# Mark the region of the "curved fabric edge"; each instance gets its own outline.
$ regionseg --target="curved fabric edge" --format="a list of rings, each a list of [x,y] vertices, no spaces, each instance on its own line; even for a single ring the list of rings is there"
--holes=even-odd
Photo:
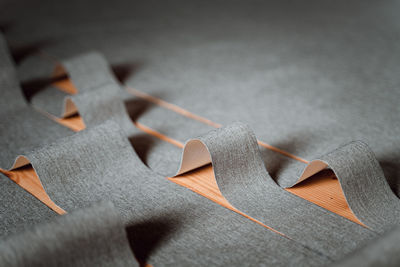
[[[113,205],[109,201],[104,203],[100,203],[92,207],[78,210],[58,218],[46,224],[38,225],[29,231],[13,235],[0,242],[0,265],[5,266],[107,266],[139,266],[131,251],[123,223]]]
[[[400,201],[391,190],[378,163],[371,149],[364,142],[356,141],[341,147],[322,157],[309,163],[298,180],[298,183],[305,180],[311,176],[328,167],[332,169],[337,176],[349,206],[357,218],[368,227],[379,232],[392,225],[400,222]],[[238,123],[213,131],[206,135],[186,142],[181,159],[180,167],[175,176],[179,175],[210,163],[215,167],[224,169],[227,174],[222,172],[218,173],[214,170],[215,177],[223,195],[229,200],[235,197],[235,192],[247,187],[247,183],[252,182],[244,176],[239,180],[234,181],[229,177],[230,171],[225,166],[233,166],[231,160],[235,160],[236,168],[248,169],[249,157],[258,162],[262,161],[259,157],[257,142],[253,132],[245,124]],[[234,157],[227,156],[221,162],[221,154],[228,155],[232,153],[243,153]],[[264,167],[259,172],[264,172],[271,178]],[[242,135],[242,137],[235,136],[235,132]],[[246,160],[237,160],[241,158]]]
[[[53,76],[57,77],[61,77],[65,76],[69,77],[73,85],[79,90],[77,96],[91,91],[106,86],[113,86],[118,87],[119,85],[106,60],[102,54],[95,51],[91,51],[60,61],[62,62],[56,64]],[[64,118],[76,114],[79,110],[74,104],[71,96],[51,86],[40,91],[32,97],[31,103],[36,107],[58,118]]]
[[[131,135],[137,131],[125,108],[123,100],[127,94],[120,86],[103,55],[94,51],[90,51],[62,61],[61,63],[57,65],[55,75],[67,75],[78,90],[78,94],[68,95],[54,88],[50,88],[39,93],[43,98],[38,101],[34,96],[31,104],[42,103],[36,107],[53,117],[64,118],[78,113],[87,127],[98,125],[109,119],[115,120],[126,134],[127,136]],[[53,105],[50,110],[45,108],[46,103]],[[59,109],[62,112],[54,112]]]

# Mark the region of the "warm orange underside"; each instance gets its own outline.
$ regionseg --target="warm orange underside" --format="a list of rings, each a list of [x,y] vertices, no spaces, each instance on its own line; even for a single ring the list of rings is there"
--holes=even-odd
[[[287,191],[348,219],[363,225],[355,216],[350,209],[346,201],[338,181],[333,175],[328,176],[324,175],[317,175],[287,190]],[[270,227],[263,224],[241,212],[236,209],[224,198],[219,190],[212,170],[212,166],[207,166],[174,178],[167,178],[171,181],[182,186],[186,187],[195,192],[260,224],[269,229],[283,235]],[[0,170],[11,179],[59,214],[63,214],[66,212],[54,203],[45,192],[42,185],[33,168],[29,166],[11,171]],[[55,119],[60,123],[76,131],[80,131],[86,127],[80,115],[76,115],[65,119]],[[137,127],[148,134],[152,135],[174,145],[182,148],[183,144],[180,142],[162,134],[140,123],[134,122]],[[62,80],[55,83],[56,86],[65,92],[73,94],[77,92],[74,86],[67,80]],[[185,113],[179,112],[183,115],[190,112],[185,111]],[[196,115],[186,117],[191,118]],[[62,207],[62,203],[58,203]]]

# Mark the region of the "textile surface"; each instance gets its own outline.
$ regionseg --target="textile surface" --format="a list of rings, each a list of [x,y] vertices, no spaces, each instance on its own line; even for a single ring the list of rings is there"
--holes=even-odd
[[[312,1],[301,3],[252,1],[248,3],[237,1],[119,1],[102,1],[6,1],[0,4],[0,25],[5,34],[0,36],[0,168],[4,170],[32,167],[39,180],[39,185],[52,201],[68,213],[60,217],[4,175],[0,173],[0,265],[13,266],[37,265],[86,265],[122,266],[143,264],[185,266],[227,265],[318,266],[332,264],[361,265],[388,264],[397,265],[398,224],[400,219],[399,180],[400,140],[399,75],[400,47],[395,40],[399,35],[398,1],[386,1],[381,3]],[[285,191],[327,168],[331,169],[337,178],[349,207],[363,226]],[[221,195],[236,209],[258,221],[250,220],[166,179],[210,164]],[[87,128],[77,133],[55,122],[78,114]],[[55,82],[67,79],[77,91],[73,94],[58,90]],[[143,132],[145,126],[174,141],[177,146]]]

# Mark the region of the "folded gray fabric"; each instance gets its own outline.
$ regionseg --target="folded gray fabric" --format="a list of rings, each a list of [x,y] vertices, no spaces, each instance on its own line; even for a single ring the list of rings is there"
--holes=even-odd
[[[181,168],[187,168],[188,163],[185,157],[194,157],[208,162],[204,154],[208,154],[211,160],[216,180],[223,195],[234,207],[263,223],[270,226],[303,244],[334,259],[339,259],[373,236],[372,232],[365,228],[315,205],[288,192],[279,187],[268,174],[261,159],[254,133],[245,125],[241,123],[236,123],[226,127],[215,130],[204,136],[189,141],[186,145]],[[357,191],[349,193],[357,194]]]
[[[397,227],[388,231],[378,238],[374,239],[367,245],[350,254],[342,260],[334,263],[332,266],[349,267],[366,267],[381,266],[392,267],[399,266],[400,262],[400,250],[399,245],[400,235],[400,231],[399,227]]]
[[[53,140],[59,136],[63,136],[68,135],[69,131],[50,121],[27,106],[19,86],[14,67],[8,51],[6,43],[2,34],[0,34],[0,122],[0,168],[10,168],[16,157],[30,148],[44,143],[50,139]],[[42,221],[46,221],[57,215],[55,213],[34,197],[1,173],[0,172],[0,236],[5,236],[17,232],[26,227]]]
[[[307,167],[307,171],[297,181],[301,181],[329,166],[333,168],[338,177],[351,208],[357,217],[364,223],[376,231],[380,231],[399,221],[397,214],[400,210],[400,202],[390,189],[380,167],[373,154],[362,142],[357,142],[323,156],[323,160],[313,162]],[[119,86],[105,60],[100,54],[89,54],[74,58],[68,65],[72,72],[77,72],[70,78],[76,78],[78,84],[85,88],[82,93],[72,97],[82,117],[88,126],[96,125],[108,119],[112,119],[118,123],[130,138],[136,132],[123,104],[121,99]],[[236,141],[227,141],[227,138],[223,137],[213,142],[213,146],[219,142],[224,148],[224,153],[238,154],[240,152],[232,152],[228,142],[234,143]],[[196,166],[192,166],[188,171],[209,163],[196,159]],[[256,167],[252,170],[260,176],[264,176],[264,168]],[[164,174],[174,176],[178,167],[174,167],[174,172],[168,172],[168,168],[164,170]],[[255,142],[253,154],[258,155],[257,143]],[[241,158],[248,158],[251,163],[252,157],[242,153]],[[246,146],[237,140],[236,146]],[[360,170],[355,179],[354,169]],[[232,166],[242,165],[241,164],[235,162]],[[171,161],[168,161],[168,166],[172,167]],[[157,117],[163,121],[162,115]],[[237,131],[242,132],[239,125]],[[229,131],[235,132],[234,127]],[[247,135],[253,135],[248,131]],[[218,155],[214,157],[224,158]],[[247,176],[253,176],[253,172]],[[236,187],[241,185],[235,183]],[[368,187],[371,183],[373,187]],[[97,64],[99,68],[95,69]]]
[[[83,4],[79,1],[57,4],[46,0],[42,5],[43,14],[29,11],[36,5],[23,0],[21,4],[7,5],[0,16],[13,24],[6,34],[24,44],[34,44],[41,41],[50,41],[41,49],[58,58],[66,58],[93,48],[102,52],[112,64],[132,63],[139,66],[124,80],[127,85],[175,104],[225,126],[233,121],[243,121],[249,124],[260,140],[310,161],[353,140],[364,140],[375,153],[393,189],[397,193],[399,177],[400,142],[398,137],[400,121],[399,93],[400,49],[393,37],[399,34],[399,17],[395,11],[399,9],[397,1],[367,3],[363,1],[309,1],[299,4],[288,1],[229,1],[192,1],[174,0],[167,3],[116,0],[111,12],[107,1],[96,1]],[[281,156],[270,172],[282,187],[293,186],[306,165]],[[183,132],[188,134],[181,142],[194,135],[190,127],[175,132],[175,120],[171,120],[165,127],[174,139]],[[94,5],[105,11],[91,14],[91,20],[85,19]],[[50,22],[57,17],[57,23]],[[270,157],[264,163],[269,164]]]
[[[88,205],[99,200],[111,200],[120,211],[124,222],[128,229],[128,239],[133,242],[133,250],[139,261],[159,265],[221,265],[226,264],[239,265],[319,265],[329,263],[331,259],[302,245],[301,241],[288,238],[250,221],[246,218],[169,181],[163,177],[157,175],[145,166],[135,154],[128,141],[116,123],[108,121],[106,123],[78,133],[51,145],[45,146],[26,155],[40,178],[45,190],[53,201],[67,211]]]
[[[112,63],[143,61],[140,69],[128,78],[126,83],[153,96],[157,96],[221,124],[239,120],[249,123],[259,139],[308,160],[325,158],[318,156],[330,151],[337,151],[336,156],[346,154],[345,160],[328,157],[324,164],[332,165],[342,184],[350,191],[360,186],[368,193],[374,186],[354,184],[366,169],[356,169],[357,173],[348,172],[354,164],[365,160],[352,158],[360,152],[370,154],[360,143],[335,150],[342,144],[361,139],[368,143],[376,154],[393,190],[398,194],[400,147],[398,135],[399,130],[399,47],[392,37],[398,35],[398,2],[373,3],[338,1],[311,1],[299,4],[284,1],[276,2],[253,2],[232,1],[228,4],[224,1],[171,1],[164,3],[135,2],[115,1],[111,10],[107,2],[98,0],[94,3],[77,1],[63,3],[45,2],[40,12],[30,12],[38,4],[28,2],[10,5],[0,11],[2,19],[14,22],[7,34],[21,42],[28,43],[50,39],[54,42],[44,50],[50,54],[62,58],[80,53],[90,47],[102,51]],[[269,152],[264,160],[273,178],[284,188],[297,183],[307,165],[285,157],[275,156]],[[169,121],[160,126],[164,133],[181,141],[198,134],[208,127],[191,124],[184,128],[178,128],[190,119],[164,119],[169,113],[161,121]],[[358,207],[361,212],[372,211],[363,220],[378,232],[380,220],[374,217],[388,211],[384,208],[387,199],[384,195],[382,203]],[[146,160],[161,170],[167,170],[179,160],[179,153],[171,153],[162,162],[152,151],[152,146]],[[148,126],[161,125],[156,116],[158,109],[153,109],[139,117],[143,121],[147,116]],[[374,170],[365,180],[381,183],[381,173]],[[87,21],[87,15],[95,4],[102,12],[91,13],[91,19]],[[388,192],[384,184],[375,198]],[[376,165],[367,159],[367,168]],[[395,218],[391,214],[387,221],[392,223]],[[277,162],[271,167],[271,159]],[[53,16],[58,23],[52,23]]]
[[[399,158],[399,113],[398,98],[399,48],[391,38],[398,34],[398,16],[393,12],[399,8],[396,2],[374,3],[338,1],[331,3],[324,1],[310,1],[299,5],[285,2],[266,2],[252,1],[248,3],[233,1],[228,5],[223,1],[197,2],[173,1],[167,4],[156,3],[160,8],[156,10],[147,2],[138,1],[133,8],[126,1],[116,1],[113,12],[93,14],[91,21],[83,19],[93,4],[81,5],[74,1],[61,7],[48,1],[42,6],[46,13],[57,17],[58,26],[48,22],[51,16],[40,16],[12,5],[2,15],[17,25],[7,32],[12,37],[24,43],[32,43],[50,39],[53,43],[43,47],[47,53],[63,58],[81,53],[89,48],[98,50],[105,54],[112,64],[127,62],[140,63],[139,68],[128,77],[126,84],[173,103],[221,124],[226,124],[237,120],[244,121],[250,125],[259,139],[310,161],[353,140],[363,140],[370,145],[380,162],[393,190],[397,193],[399,173],[397,165]],[[300,162],[282,157],[277,158],[270,156],[265,161],[272,176],[283,187],[292,186],[301,174],[305,166]],[[183,131],[173,131],[175,120],[171,120],[166,128],[175,136],[185,131],[188,135],[182,141],[193,135],[189,126]],[[73,20],[61,10],[68,10],[81,19]],[[274,168],[269,166],[271,158],[277,161]],[[107,3],[96,1],[97,6],[107,7]],[[61,24],[64,31],[58,31]]]
[[[183,164],[189,160],[184,157],[196,157],[197,163],[203,161],[200,165],[211,161],[214,168],[215,177],[223,195],[238,209],[269,225],[276,225],[278,230],[287,222],[284,217],[288,215],[283,212],[279,215],[270,216],[266,213],[260,213],[260,210],[270,210],[273,206],[278,206],[292,217],[296,216],[296,210],[299,210],[299,215],[304,216],[308,211],[318,219],[310,217],[310,222],[305,222],[302,231],[306,233],[308,226],[311,232],[318,228],[313,223],[320,225],[332,223],[329,229],[334,229],[333,225],[345,229],[333,219],[319,215],[320,210],[309,203],[283,190],[274,183],[265,168],[260,156],[255,135],[245,124],[237,123],[221,129],[215,130],[206,135],[190,141],[186,144],[181,167],[189,170],[196,166],[187,166],[191,163]],[[378,163],[373,153],[365,143],[357,141],[346,145],[310,163],[299,181],[303,180],[329,166],[335,173],[340,183],[348,204],[355,216],[370,229],[376,232],[381,232],[400,223],[400,201],[390,188]],[[289,227],[288,230],[279,230],[285,233],[294,227]],[[339,231],[333,231],[332,234],[337,235]],[[308,204],[309,208],[302,207]],[[339,237],[338,242],[344,237]],[[330,238],[331,242],[336,238]]]
[[[243,152],[244,147],[250,146],[239,139],[230,140],[228,136],[235,136],[235,138],[248,138],[255,136],[248,130],[243,130],[243,126],[237,125],[219,132],[215,135],[207,135],[205,143],[208,149],[214,149],[207,146],[220,147],[220,152],[213,157],[221,159],[219,163],[213,162],[214,168],[220,168],[225,165],[223,154],[235,155],[240,158],[231,162],[230,169],[236,169],[241,177],[251,177],[255,176],[264,177],[257,180],[264,182],[268,181],[267,187],[258,184],[254,185],[258,192],[251,191],[238,193],[224,190],[225,183],[222,184],[221,190],[225,197],[229,200],[231,196],[239,195],[248,197],[249,193],[264,206],[256,207],[252,201],[236,197],[232,204],[241,210],[251,214],[254,214],[248,211],[247,205],[256,211],[253,216],[268,225],[273,225],[286,234],[293,235],[301,233],[297,228],[292,226],[294,221],[299,222],[298,217],[291,222],[289,221],[286,227],[282,225],[283,217],[287,215],[281,212],[272,216],[266,212],[262,220],[257,217],[260,210],[266,209],[269,210],[273,207],[281,206],[285,199],[288,206],[285,210],[290,211],[291,216],[295,216],[295,209],[299,210],[298,213],[304,221],[303,225],[311,232],[315,232],[319,225],[329,224],[336,231],[330,231],[332,237],[327,247],[324,247],[317,242],[316,238],[303,229],[301,234],[294,239],[301,239],[305,245],[324,253],[329,250],[329,256],[336,258],[343,256],[343,247],[338,246],[334,239],[340,243],[347,237],[349,246],[346,254],[372,235],[359,226],[320,208],[311,203],[296,197],[276,186],[267,173],[264,168],[258,151],[258,146],[255,139],[251,150],[247,153]],[[98,77],[108,77],[109,82],[104,82],[98,83],[97,88],[85,91],[81,94],[74,96],[73,100],[79,104],[77,108],[81,111],[81,116],[88,126],[92,126],[98,124],[107,119],[112,119],[118,123],[124,129],[128,136],[134,132],[131,122],[127,114],[124,106],[119,96],[117,84],[114,80],[104,73],[106,68],[99,68],[98,74],[94,75],[95,71],[90,63],[86,70],[83,65],[78,68],[83,73],[87,72],[91,74],[85,79],[90,79],[91,76]],[[232,174],[228,172],[224,168],[216,175],[217,179],[232,179]],[[261,201],[260,195],[272,195],[275,194],[276,203],[272,201]],[[194,159],[196,165],[186,170],[188,171],[206,164],[211,161],[202,162],[199,158]],[[363,231],[367,232],[364,238],[355,238],[346,233],[351,231],[357,233],[363,236]],[[251,166],[252,173],[237,167],[241,165]],[[360,168],[366,172],[371,171],[360,163],[356,166],[350,166]],[[353,196],[354,199],[359,199],[353,195],[359,193],[351,191],[347,194]],[[372,217],[365,212],[360,212],[362,217]],[[239,187],[243,186],[234,179],[232,183]],[[386,213],[393,213],[393,209],[386,207]],[[363,199],[360,199],[355,205],[363,205]],[[84,84],[85,77],[79,77],[80,83]],[[373,220],[380,217],[376,215],[368,220]],[[384,226],[390,224],[390,220],[386,220]],[[343,230],[343,236],[337,233]],[[212,143],[208,138],[215,139]],[[241,189],[246,191],[247,186]],[[326,235],[323,229],[321,234]],[[173,176],[171,172],[166,175]],[[177,168],[176,166],[174,173],[176,173]],[[384,198],[386,195],[381,196],[377,196]],[[338,222],[343,221],[344,225]],[[353,159],[351,154],[349,159]],[[246,164],[241,162],[246,160]],[[334,252],[337,248],[339,252]],[[234,151],[235,146],[238,150]],[[90,84],[94,84],[93,80]],[[250,137],[242,137],[246,135]],[[197,157],[199,153],[195,153]],[[245,205],[242,210],[243,203]],[[317,221],[314,217],[318,217]],[[317,240],[321,240],[318,236]],[[352,240],[359,240],[355,242]],[[271,193],[265,193],[271,191]]]
[[[57,214],[29,193],[27,192],[7,177],[0,173],[0,215],[0,239],[4,237],[21,231],[29,228],[38,223],[48,221],[57,216]]]
[[[181,150],[149,136],[139,138],[144,135],[133,126],[132,120],[142,123],[168,136],[172,136],[182,143],[192,137],[197,135],[204,134],[214,128],[210,126],[206,128],[203,124],[166,109],[153,105],[148,101],[134,96],[123,89],[113,74],[105,58],[97,52],[89,52],[61,61],[72,82],[77,86],[82,86],[83,90],[78,87],[79,93],[73,96],[66,95],[55,88],[50,87],[44,88],[38,93],[32,96],[32,104],[41,109],[50,112],[54,115],[58,114],[62,105],[65,114],[67,104],[73,104],[74,108],[81,116],[88,127],[94,126],[108,119],[115,119],[127,135],[142,160],[155,171],[163,175],[174,176],[178,168],[180,161]],[[294,160],[273,151],[261,147],[263,160],[268,163],[269,170],[273,173],[278,169],[281,162]],[[305,164],[299,163],[300,167]],[[166,121],[171,122],[166,125]]]
[[[275,228],[307,246],[329,256],[334,259],[338,259],[358,246],[374,235],[371,232],[337,215],[331,213],[291,194],[279,188],[272,180],[265,169],[260,156],[257,143],[252,132],[242,125],[238,124],[216,132],[215,131],[205,137],[200,138],[206,145],[212,159],[219,158],[218,163],[213,160],[213,164],[217,179],[220,183],[222,193],[234,206],[256,218],[262,222]],[[82,117],[89,127],[95,125],[107,119],[115,120],[125,131],[127,137],[135,132],[118,92],[118,84],[110,77],[110,73],[101,75],[105,68],[99,68],[98,74],[93,75],[96,71],[90,63],[85,70],[84,64],[79,66],[80,74],[89,73],[87,80],[91,77],[108,77],[109,81],[99,82],[96,89],[87,90],[73,97],[73,100],[77,105]],[[255,190],[251,189],[239,182],[227,169],[238,172],[235,176],[253,178],[257,182],[245,182],[253,185]],[[195,152],[194,166],[191,166],[184,171],[189,171],[211,162],[206,157],[204,162],[198,157],[199,153]],[[380,216],[366,214],[365,209],[359,212],[356,208],[356,213],[370,221],[376,220]],[[357,200],[358,191],[346,190],[346,194]],[[392,216],[393,220],[385,220],[381,227],[391,225],[397,216]],[[231,184],[236,188],[241,188],[240,192],[224,189]],[[367,173],[371,170],[360,163],[356,166]],[[361,198],[350,207],[363,206],[363,200]],[[237,156],[235,160],[231,159],[227,164],[224,155]],[[392,214],[394,210],[386,206],[386,213]],[[85,77],[79,77],[79,83],[85,84]],[[343,240],[347,240],[346,246],[338,246]],[[320,236],[325,236],[331,241],[325,242]],[[288,216],[288,211],[293,220],[283,219]],[[260,215],[260,210],[267,210],[272,213],[265,212]],[[348,155],[351,160],[358,155]],[[174,173],[165,173],[172,177],[176,172],[176,168]],[[249,166],[247,170],[237,166]],[[342,166],[338,165],[336,169],[343,170]],[[376,198],[385,198],[386,195],[380,195]],[[245,152],[244,148],[252,148]],[[94,80],[90,80],[93,87]],[[379,164],[372,168],[379,168]],[[348,174],[345,178],[351,179]],[[248,200],[254,197],[254,201]],[[249,144],[242,140],[253,143]],[[283,204],[287,205],[282,209]],[[218,152],[213,152],[214,148]],[[384,176],[380,176],[385,181]],[[286,213],[281,211],[286,209]]]
[[[23,96],[19,86],[14,66],[5,41],[3,35],[0,34],[0,92],[2,97],[0,99],[0,145],[1,149],[0,158],[0,168],[7,169],[11,168],[17,156],[21,155],[32,149],[65,136],[71,135],[73,132],[62,126],[48,119],[28,106]],[[23,166],[23,163],[17,164],[15,167]]]
[[[311,162],[304,171],[300,179],[303,180],[328,166],[333,170],[339,181],[347,202],[352,211],[360,221],[370,228],[376,231],[381,232],[393,227],[393,225],[400,224],[400,200],[391,189],[377,160],[372,150],[364,142],[356,141],[345,145],[323,156],[319,159]]]
[[[75,95],[68,95],[51,86],[43,88],[31,97],[31,104],[41,110],[52,113],[52,115],[62,117],[75,112],[79,113],[87,127],[92,127],[110,119],[116,121],[123,130],[142,159],[155,171],[161,174],[174,175],[179,165],[181,150],[171,145],[167,144],[150,136],[140,138],[144,133],[135,127],[132,120],[148,123],[156,130],[168,135],[171,129],[164,121],[174,121],[174,125],[181,129],[191,127],[191,136],[198,135],[209,129],[175,113],[158,107],[152,107],[150,111],[146,110],[150,104],[145,101],[138,99],[125,91],[116,79],[104,57],[96,52],[88,52],[62,61],[61,65],[79,92]],[[177,138],[185,137],[189,133],[185,133]]]
[[[3,266],[139,266],[133,255],[127,238],[125,229],[114,207],[111,203],[97,203],[95,206],[75,211],[69,214],[61,216],[54,221],[34,227],[27,231],[16,234],[0,241],[0,265]]]
[[[95,51],[86,53],[62,60],[57,64],[49,60],[47,64],[55,66],[54,67],[53,75],[63,77],[66,75],[72,82],[77,89],[79,94],[90,92],[91,90],[108,85],[117,87],[118,83],[111,71],[104,57]],[[70,99],[70,95],[59,90],[50,84],[43,84],[43,87],[36,92],[32,94],[30,101],[32,105],[53,115],[59,117],[67,117],[77,112],[76,108],[71,106]],[[46,77],[50,83],[50,74]]]

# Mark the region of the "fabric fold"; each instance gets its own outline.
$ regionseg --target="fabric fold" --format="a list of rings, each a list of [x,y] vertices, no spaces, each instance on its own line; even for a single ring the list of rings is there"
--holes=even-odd
[[[0,91],[1,95],[0,100],[0,134],[2,138],[0,140],[0,146],[3,150],[0,154],[0,168],[6,169],[10,169],[13,165],[19,167],[26,165],[25,161],[14,162],[16,157],[44,144],[72,134],[73,132],[66,128],[48,119],[33,109],[29,107],[22,93],[17,77],[14,64],[8,49],[4,36],[0,33]]]
[[[215,177],[223,195],[235,206],[244,212],[248,209],[247,205],[256,205],[248,200],[243,209],[239,208],[246,202],[244,198],[253,198],[256,203],[261,201],[263,193],[261,188],[273,188],[277,191],[277,186],[266,170],[260,156],[256,138],[249,127],[241,123],[237,123],[223,128],[219,129],[197,139],[190,140],[186,143],[182,157],[181,166],[177,174],[181,174],[209,163],[213,164]],[[380,232],[395,225],[400,223],[400,201],[391,189],[385,178],[382,170],[371,149],[364,142],[356,141],[341,147],[317,160],[310,162],[297,182],[300,182],[328,167],[334,171],[338,179],[349,206],[358,219],[373,231]],[[268,189],[264,189],[267,196]],[[282,194],[289,194],[285,192],[281,190]]]
[[[54,66],[53,77],[69,78],[73,84],[78,90],[77,96],[71,99],[70,94],[59,90],[52,85],[42,88],[31,97],[31,104],[36,107],[52,115],[60,118],[64,118],[79,112],[78,108],[74,104],[74,99],[76,100],[82,94],[88,93],[102,87],[119,87],[119,84],[111,70],[104,56],[99,53],[94,51],[90,51],[73,57],[62,60]],[[122,90],[118,90],[114,93],[119,94],[123,93]],[[93,95],[97,95],[95,92]]]
[[[212,162],[215,178],[222,194],[234,207],[263,223],[266,224],[300,242],[306,246],[325,254],[334,259],[339,259],[343,253],[348,253],[376,234],[363,227],[317,206],[286,191],[277,185],[268,174],[259,153],[257,141],[254,134],[245,124],[236,123],[213,131],[208,134],[187,142],[183,153],[181,168],[178,174],[198,166],[189,166],[190,159],[200,159],[201,165],[206,164],[209,160]]]
[[[128,114],[123,100],[129,96],[121,87],[111,70],[104,56],[97,52],[91,51],[61,61],[55,68],[55,76],[67,76],[78,91],[76,94],[67,94],[52,86],[47,87],[32,96],[31,104],[36,107],[57,117],[64,118],[78,112],[87,127],[92,127],[110,119],[115,120],[124,131],[128,137],[133,135],[139,132],[134,125]]]
[[[171,182],[147,168],[136,155],[124,133],[115,122],[109,121],[102,124],[77,133],[50,145],[45,146],[26,155],[39,177],[45,191],[55,203],[67,211],[87,206],[98,201],[109,200],[114,204],[121,214],[123,222],[127,228],[129,240],[133,243],[133,252],[140,262],[165,265],[173,264],[202,266],[206,265],[239,264],[248,265],[251,258],[251,265],[272,262],[277,265],[319,265],[332,262],[328,257],[305,246],[289,237],[274,232],[258,224],[251,222],[246,218]],[[230,253],[233,251],[241,251],[241,253]]]
[[[139,266],[132,253],[126,234],[125,228],[114,207],[111,203],[105,202],[97,203],[92,207],[74,211],[66,215],[61,216],[50,222],[36,226],[32,229],[10,236],[6,239],[0,241],[0,265],[5,266]]]
[[[390,187],[385,177],[381,167],[374,154],[367,144],[361,141],[354,141],[339,148],[311,162],[307,165],[298,181],[302,181],[321,170],[328,167],[334,172],[337,177],[350,208],[360,221],[375,231],[382,232],[400,223],[400,201]]]

